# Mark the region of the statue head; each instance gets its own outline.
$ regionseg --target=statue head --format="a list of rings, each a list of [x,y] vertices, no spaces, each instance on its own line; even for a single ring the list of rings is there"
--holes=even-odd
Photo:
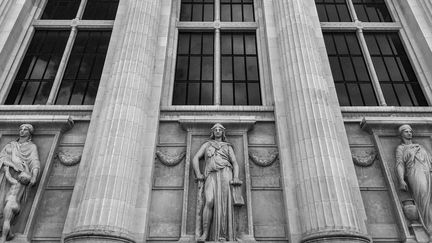
[[[30,124],[22,124],[21,126],[20,124],[19,131],[19,136],[22,137],[29,137],[29,139],[30,139],[34,131],[34,127]]]
[[[411,139],[412,137],[413,130],[411,126],[407,124],[403,124],[405,125],[401,125],[398,129],[398,131],[402,139]]]
[[[216,125],[215,123],[211,129],[212,131],[210,137],[213,141],[217,136],[216,134],[215,136],[215,132],[217,132],[221,131],[222,135],[221,133],[221,139],[222,141],[226,141],[225,128],[222,124],[218,123],[216,123]]]

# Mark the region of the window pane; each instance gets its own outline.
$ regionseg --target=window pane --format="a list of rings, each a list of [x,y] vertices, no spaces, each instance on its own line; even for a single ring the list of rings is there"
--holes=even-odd
[[[230,57],[222,57],[221,61],[222,65],[221,69],[222,75],[222,80],[233,80],[232,65],[232,58]]]
[[[363,106],[364,104],[363,102],[361,93],[359,88],[357,84],[353,84],[349,83],[347,86],[348,93],[351,103],[352,106]]]
[[[339,102],[340,106],[356,106],[375,105],[377,104],[375,94],[372,88],[372,85],[368,70],[355,33],[344,33],[340,32],[336,33],[325,32],[324,36],[326,47],[329,47],[328,55],[333,77],[334,79]]]
[[[245,38],[245,46],[246,54],[252,54],[250,55],[256,54],[256,43],[255,36],[253,35],[246,35]]]
[[[174,84],[173,103],[173,105],[185,105],[186,103],[186,94],[187,88],[186,83],[182,83],[178,82]]]
[[[235,96],[235,104],[238,105],[247,105],[247,98],[246,83],[236,83],[234,84]]]
[[[213,4],[204,4],[204,14],[203,21],[213,21],[214,17],[213,16],[214,13]]]
[[[254,12],[253,1],[247,0],[227,0],[225,1],[221,1],[221,21],[244,22],[253,22],[254,20]]]
[[[48,95],[46,90],[51,88],[53,82],[69,35],[69,31],[56,31],[38,30],[36,31],[14,81],[16,85],[14,84],[6,100],[5,104],[35,104],[39,104],[46,102]]]
[[[385,100],[387,104],[387,105],[392,106],[399,106],[399,103],[394,92],[392,85],[389,83],[381,83],[382,92],[383,92]]]
[[[247,78],[247,80],[259,80],[258,73],[258,67],[257,58],[255,57],[246,57]]]
[[[177,58],[173,99],[173,105],[196,105],[213,104],[213,96],[209,96],[209,92],[213,92],[214,63],[213,50],[213,41],[214,37],[213,33],[191,33],[181,32],[179,35]]]
[[[200,103],[200,84],[198,83],[190,83],[188,84],[187,97],[187,104],[192,105],[199,105]]]
[[[224,34],[222,35],[221,36],[221,53],[224,54],[232,54],[232,38],[230,34]]]
[[[209,83],[203,82],[201,88],[201,105],[212,105],[213,103],[213,83]]]
[[[365,105],[368,106],[377,106],[378,104],[374,91],[374,90],[371,83],[361,83],[360,86],[361,92],[364,98]]]
[[[408,57],[404,49],[398,34],[396,33],[380,33],[370,32],[365,34],[365,38],[372,57],[373,64],[382,87],[385,98],[388,105],[397,105],[408,106],[427,105],[426,101]],[[418,87],[414,93],[413,91],[413,87]]]
[[[80,1],[74,0],[48,0],[43,13],[41,17],[41,19],[74,19],[76,16],[80,3]]]
[[[249,83],[248,86],[248,104],[251,105],[261,105],[261,100],[260,87],[259,83]]]
[[[261,104],[260,98],[259,81],[259,72],[256,42],[256,38],[254,33],[221,33],[221,48],[222,50],[221,65],[222,88],[230,91],[230,94],[222,94],[222,98],[226,100],[221,103],[226,104],[238,105],[254,105]],[[223,82],[226,81],[230,81],[233,80],[234,85],[230,82]]]
[[[348,7],[345,1],[327,1],[315,0],[316,6],[318,11],[318,15],[321,22],[351,22],[351,19]]]
[[[392,20],[390,14],[384,1],[384,0],[362,1],[355,0],[357,1],[353,1],[356,12],[358,17],[360,21],[367,22],[391,22]]]
[[[341,106],[350,106],[350,104],[348,96],[345,85],[342,83],[336,83],[335,85],[338,98],[340,107]]]
[[[223,82],[222,84],[221,91],[221,96],[222,94],[221,101],[222,105],[234,105],[233,88],[233,84],[231,83],[227,83]]]
[[[189,71],[189,75],[188,79],[191,80],[200,80],[200,75],[201,71],[200,66],[201,68],[201,57],[190,57]]]
[[[180,21],[213,21],[214,19],[214,1],[212,0],[201,1],[187,0],[182,0],[181,3],[180,17]]]
[[[191,21],[192,19],[192,6],[193,5],[189,4],[182,3],[181,6],[180,17],[180,21]]]
[[[87,0],[87,3],[84,11],[83,18],[83,19],[88,20],[114,20],[115,18],[119,2],[119,0]]]
[[[67,105],[80,105],[87,104],[92,105],[95,99],[95,95],[97,90],[95,86],[99,83],[101,76],[105,59],[110,36],[110,31],[79,31],[77,34],[76,40],[72,49],[70,58],[66,67],[58,95],[56,100],[56,104]]]

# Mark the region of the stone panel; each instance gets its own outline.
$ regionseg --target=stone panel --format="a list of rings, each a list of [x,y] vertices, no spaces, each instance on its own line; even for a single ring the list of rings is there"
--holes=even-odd
[[[373,139],[373,137],[365,131],[361,129],[361,128],[357,122],[355,123],[345,123],[345,128],[348,135],[347,137],[350,145],[372,145],[374,144]]]
[[[41,238],[49,238],[58,237],[59,241],[61,236],[70,201],[72,194],[72,190],[45,190],[42,201],[40,207],[38,211],[37,220],[37,224],[35,224],[33,235],[33,240],[37,240]]]
[[[252,204],[254,224],[254,231],[256,239],[266,239],[265,241],[269,240],[273,238],[282,238],[282,239],[286,237],[286,226],[284,208],[282,195],[281,190],[252,190]]]
[[[182,129],[178,123],[165,123],[161,122],[160,124],[159,131],[159,144],[170,143],[170,144],[175,143],[181,143],[185,144],[186,142],[186,132]]]
[[[249,145],[258,144],[268,144],[272,145],[276,144],[276,137],[275,128],[273,123],[266,123],[263,122],[255,124],[252,130],[248,132],[248,143]]]
[[[388,193],[388,191],[363,191],[361,192],[366,211],[368,218],[368,231],[372,237],[377,238],[390,238],[399,239],[399,232],[398,227],[392,206],[391,207],[392,203]]]
[[[183,204],[183,191],[179,190],[176,191],[172,190],[153,190],[152,198],[152,202],[150,207],[149,232],[149,238],[180,238],[181,220],[181,216]]]

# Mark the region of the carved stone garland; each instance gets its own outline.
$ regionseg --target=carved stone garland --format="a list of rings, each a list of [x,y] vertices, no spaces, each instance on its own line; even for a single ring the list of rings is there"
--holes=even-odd
[[[373,150],[366,152],[368,151],[363,151],[356,153],[353,150],[352,153],[352,158],[355,165],[362,167],[367,167],[371,166],[374,162],[374,161],[378,159],[378,155],[377,153],[373,148]]]
[[[58,152],[57,155],[58,160],[59,158],[60,163],[66,166],[73,166],[79,163],[81,159],[81,155],[75,155],[67,154],[63,152]]]
[[[278,153],[279,152],[275,151],[271,153],[269,153],[270,158],[261,158],[256,154],[252,152],[249,152],[249,158],[257,165],[263,167],[267,167],[271,166],[277,159],[278,157]]]
[[[159,161],[163,164],[170,167],[178,165],[182,160],[185,157],[186,153],[187,152],[183,151],[179,154],[174,156],[167,154],[163,153],[163,152],[158,150],[157,152],[156,150],[156,156]]]

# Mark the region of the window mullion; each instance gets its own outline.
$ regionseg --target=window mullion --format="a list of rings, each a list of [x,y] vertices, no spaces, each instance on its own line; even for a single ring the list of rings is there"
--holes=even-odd
[[[215,31],[214,48],[214,105],[221,105],[221,49],[220,40],[221,36],[220,31],[220,0],[215,0],[214,4],[214,19],[216,27]]]
[[[347,2],[348,8],[350,12],[351,16],[353,20],[353,22],[357,22],[358,21],[358,17],[356,13],[354,5],[352,1],[353,0],[346,0]]]
[[[56,74],[47,103],[47,105],[53,105],[55,102],[56,97],[60,87],[61,81],[65,72],[66,66],[70,56],[73,46],[77,33],[77,27],[73,26],[69,37],[66,46]]]
[[[362,29],[358,29],[356,33],[358,38],[360,42],[360,44],[366,63],[369,73],[371,77],[373,88],[374,86],[375,93],[378,99],[379,105],[383,106],[387,105],[383,94],[375,68],[365,39],[364,36],[363,31]]]
[[[86,3],[87,5],[87,0],[81,0],[81,2],[79,8],[77,12],[76,18],[78,19],[82,19],[83,14],[85,9]]]
[[[221,105],[221,54],[220,37],[221,39],[220,29],[216,29],[215,31],[214,52],[214,104],[217,105]]]

